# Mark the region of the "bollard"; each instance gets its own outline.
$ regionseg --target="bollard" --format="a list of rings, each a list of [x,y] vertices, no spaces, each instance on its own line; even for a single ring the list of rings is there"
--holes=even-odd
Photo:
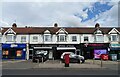
[[[103,65],[102,59],[101,58],[101,68]]]
[[[42,59],[42,64],[44,61],[43,60],[43,56]]]
[[[93,64],[95,64],[95,58],[93,58]]]

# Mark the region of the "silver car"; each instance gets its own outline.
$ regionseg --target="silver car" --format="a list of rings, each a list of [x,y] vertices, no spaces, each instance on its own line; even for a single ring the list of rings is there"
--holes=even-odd
[[[64,56],[65,54],[69,54],[70,61],[71,63],[74,62],[80,63],[80,62],[84,63],[85,61],[84,57],[80,55],[77,55],[72,52],[65,52],[61,55],[61,59],[63,63],[64,61]]]

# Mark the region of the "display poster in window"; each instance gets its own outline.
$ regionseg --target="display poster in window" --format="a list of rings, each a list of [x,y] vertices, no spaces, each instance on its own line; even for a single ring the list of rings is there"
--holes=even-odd
[[[94,58],[96,59],[100,59],[102,53],[103,54],[107,54],[107,50],[94,50]]]
[[[4,50],[3,53],[3,55],[8,55],[9,54],[8,50]]]
[[[21,50],[17,50],[17,57],[21,57],[22,55],[22,51]]]

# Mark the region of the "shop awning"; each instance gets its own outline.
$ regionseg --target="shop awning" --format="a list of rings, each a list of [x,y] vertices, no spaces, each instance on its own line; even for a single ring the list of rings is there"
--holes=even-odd
[[[76,48],[74,47],[57,47],[57,50],[76,50]]]
[[[52,49],[52,47],[34,47],[34,49]]]

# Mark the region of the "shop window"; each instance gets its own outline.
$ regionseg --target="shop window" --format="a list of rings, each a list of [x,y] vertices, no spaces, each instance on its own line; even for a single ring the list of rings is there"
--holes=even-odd
[[[21,38],[21,42],[26,42],[26,36],[22,36]]]
[[[22,51],[21,50],[17,50],[16,52],[16,56],[19,57],[23,56],[22,55]]]
[[[73,42],[77,41],[77,36],[72,36],[72,42]]]
[[[61,42],[65,42],[66,40],[66,35],[58,35],[57,38],[58,41]]]
[[[33,36],[33,42],[37,42],[38,41],[38,37],[37,36]]]
[[[8,58],[9,52],[8,50],[3,50],[2,53],[3,58]]]
[[[9,53],[8,50],[3,50],[3,55],[8,56]]]
[[[85,36],[84,39],[84,41],[89,41],[88,36]]]
[[[51,40],[51,35],[44,35],[44,41],[46,42],[50,42]]]

